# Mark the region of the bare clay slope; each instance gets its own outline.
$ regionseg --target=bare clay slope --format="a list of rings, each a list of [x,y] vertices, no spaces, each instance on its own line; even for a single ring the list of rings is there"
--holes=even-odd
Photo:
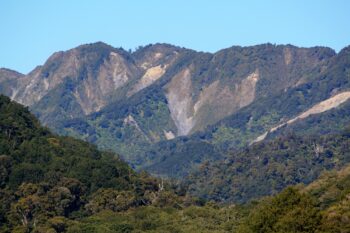
[[[335,53],[323,48],[302,49],[290,46],[275,46],[267,44],[259,46],[245,48],[237,47],[230,48],[211,55],[205,54],[197,55],[175,74],[169,83],[165,86],[165,90],[171,115],[177,127],[177,135],[182,136],[195,132],[228,116],[251,103],[257,98],[266,97],[290,87],[294,87],[299,85],[311,78],[323,69],[324,61]],[[314,69],[319,66],[319,70]]]
[[[58,121],[71,119],[97,112],[110,103],[119,99],[131,96],[146,87],[150,85],[162,76],[167,68],[176,56],[175,49],[172,57],[168,54],[166,58],[160,49],[148,53],[146,58],[139,57],[138,59],[134,59],[129,52],[115,48],[101,42],[84,45],[65,51],[55,53],[41,66],[37,67],[18,82],[18,77],[16,77],[10,82],[8,78],[11,75],[4,68],[0,74],[1,93],[8,95],[13,99],[31,108],[40,118],[42,122],[52,127],[56,125]]]

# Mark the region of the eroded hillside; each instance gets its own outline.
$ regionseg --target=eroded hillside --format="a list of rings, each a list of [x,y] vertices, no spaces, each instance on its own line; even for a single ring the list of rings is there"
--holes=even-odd
[[[151,156],[149,147],[180,136],[190,136],[208,128],[249,108],[253,110],[262,100],[274,97],[317,80],[328,71],[330,62],[336,55],[332,49],[320,47],[300,48],[289,45],[275,45],[269,44],[247,47],[236,46],[221,50],[213,54],[199,52],[164,44],[158,44],[142,47],[134,52],[129,52],[100,43],[84,45],[67,51],[53,54],[44,65],[36,68],[18,82],[19,77],[14,77],[10,83],[8,75],[0,74],[0,90],[14,99],[29,106],[39,117],[42,122],[61,134],[72,135],[95,143],[105,149],[111,149],[122,154],[127,161],[136,166],[150,165],[160,158],[155,154]],[[258,130],[247,137],[229,127],[229,137],[225,138],[227,126],[219,127],[208,142],[221,150],[229,139],[239,137],[243,140],[242,145],[265,131]],[[248,129],[258,119],[249,117]],[[269,126],[273,127],[275,121],[263,126],[265,130]]]

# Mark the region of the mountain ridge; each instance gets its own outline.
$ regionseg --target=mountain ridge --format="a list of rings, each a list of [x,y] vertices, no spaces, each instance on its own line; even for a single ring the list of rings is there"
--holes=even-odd
[[[265,98],[272,98],[308,83],[316,82],[331,66],[332,60],[347,52],[346,47],[338,53],[329,48],[323,47],[300,48],[295,46],[266,44],[245,47],[235,46],[212,53],[200,52],[167,44],[157,44],[145,46],[131,52],[115,48],[102,42],[78,46],[70,50],[53,54],[43,66],[38,67],[24,78],[32,80],[15,87],[1,80],[6,78],[0,77],[0,90],[4,89],[9,90],[16,89],[18,93],[13,98],[19,100],[25,98],[30,107],[43,123],[62,135],[71,135],[97,144],[100,148],[113,150],[121,154],[131,164],[137,166],[147,166],[152,165],[154,157],[147,148],[167,140],[177,138],[181,141],[181,136],[197,138],[201,132],[210,132],[210,127],[217,125],[231,117],[238,116],[241,112]],[[241,145],[247,144],[253,137],[246,140],[243,136]],[[241,134],[230,133],[232,138]],[[214,147],[220,148],[223,146],[213,143]],[[3,93],[10,96],[14,93]]]

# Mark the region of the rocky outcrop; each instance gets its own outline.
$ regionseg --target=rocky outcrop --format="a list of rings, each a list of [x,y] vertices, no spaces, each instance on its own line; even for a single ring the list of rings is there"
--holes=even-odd
[[[136,84],[128,93],[128,95],[129,97],[134,94],[147,87],[154,83],[156,81],[163,76],[166,71],[166,68],[169,66],[166,64],[164,65],[160,65],[146,69],[146,71],[139,81]]]
[[[0,68],[0,83],[4,82],[9,80],[22,78],[24,75],[16,71],[9,69],[4,68]]]
[[[15,71],[8,69],[4,68],[0,68],[0,93],[4,94],[12,98],[17,94],[19,90],[18,86],[21,82],[24,75]]]
[[[324,60],[334,55],[331,49],[323,48],[299,48],[292,46],[277,46],[269,44],[247,47],[234,47],[222,50],[214,54],[198,52],[165,44],[158,44],[141,47],[134,52],[128,52],[122,49],[117,49],[103,43],[99,42],[93,44],[83,45],[67,51],[54,53],[43,65],[36,68],[28,74],[10,79],[1,78],[0,71],[0,92],[23,104],[31,107],[45,124],[55,125],[57,121],[63,121],[79,117],[84,117],[103,110],[116,104],[116,112],[125,107],[122,114],[115,114],[123,120],[129,113],[140,114],[138,121],[147,125],[147,133],[160,139],[171,139],[177,136],[188,135],[203,129],[231,115],[254,102],[257,98],[264,97],[298,85],[311,77],[314,72],[319,72],[317,67],[323,67]],[[162,123],[153,129],[148,121],[139,120],[143,117],[150,117],[155,116],[163,116]],[[143,104],[146,100],[153,105],[151,110]],[[161,107],[164,114],[152,112]],[[169,111],[165,111],[161,106],[167,106]],[[147,91],[158,92],[156,96]],[[142,130],[142,124],[138,127]]]
[[[214,123],[233,113],[239,109],[246,106],[254,101],[257,83],[259,78],[259,74],[258,70],[249,75],[238,83],[233,83],[231,88],[228,86],[222,86],[219,80],[217,80],[205,87],[200,91],[198,99],[194,100],[192,96],[194,91],[192,87],[191,72],[191,68],[186,68],[172,78],[171,82],[166,87],[166,96],[168,100],[168,106],[170,110],[172,119],[177,127],[177,135],[180,136],[187,135],[194,129],[198,129],[211,123]]]
[[[192,87],[190,70],[191,69],[187,68],[173,77],[171,81],[166,88],[166,96],[168,100],[168,106],[173,120],[177,128],[177,136],[181,136],[186,135],[190,132],[196,122],[194,120],[193,103],[191,95],[192,91]]]
[[[59,52],[52,55],[43,66],[38,67],[23,78],[23,81],[19,84],[18,91],[12,95],[13,99],[25,105],[30,106],[38,102],[52,90],[63,83],[68,79],[73,80],[74,85],[71,90],[77,101],[83,110],[85,114],[89,114],[98,111],[109,102],[109,95],[124,85],[137,73],[137,69],[133,64],[129,64],[126,57],[122,52],[104,44],[96,43],[98,44],[86,45],[64,52]]]
[[[319,114],[330,110],[337,107],[350,99],[350,91],[346,91],[337,94],[315,105],[309,109],[295,117],[287,121],[272,128],[268,131],[258,137],[254,140],[253,140],[251,144],[264,140],[267,137],[268,133],[272,133],[287,125],[289,125],[295,123],[296,121],[304,119],[310,116],[315,114]]]

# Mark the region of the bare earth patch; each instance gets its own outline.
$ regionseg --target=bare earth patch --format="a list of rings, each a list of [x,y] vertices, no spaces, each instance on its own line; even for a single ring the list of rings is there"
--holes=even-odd
[[[261,141],[265,139],[268,133],[271,133],[277,130],[286,125],[291,124],[298,120],[307,118],[311,115],[318,114],[322,113],[337,107],[348,100],[349,100],[350,96],[350,91],[346,91],[338,94],[315,105],[306,111],[302,113],[296,117],[291,119],[286,122],[276,126],[272,128],[267,132],[266,132],[258,137],[254,140],[253,140],[251,144],[254,143]]]

